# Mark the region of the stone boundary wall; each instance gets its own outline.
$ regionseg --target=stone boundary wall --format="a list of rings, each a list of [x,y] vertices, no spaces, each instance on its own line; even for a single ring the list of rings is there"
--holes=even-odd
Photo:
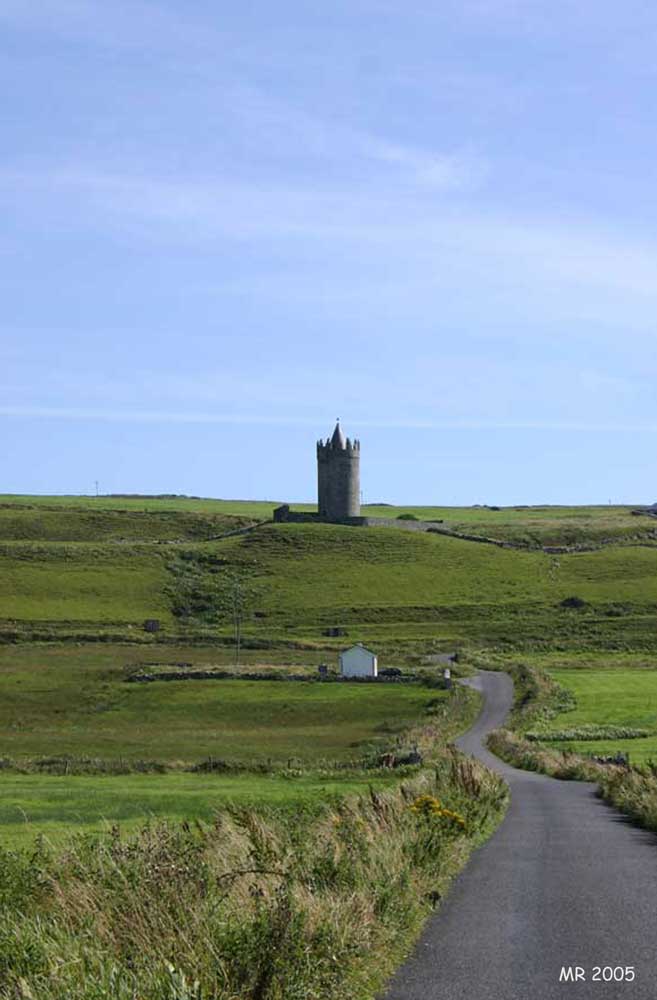
[[[320,518],[319,513],[311,512],[295,512],[290,510],[289,505],[284,504],[274,509],[273,514],[273,523],[324,523],[326,519]]]
[[[506,548],[527,548],[525,546],[477,535],[471,535],[449,529],[441,526],[442,521],[427,521],[365,516],[345,518],[337,520],[329,520],[313,512],[292,512],[286,504],[274,510],[273,523],[326,523],[357,527],[372,527],[394,529],[424,533],[430,532],[454,538]]]
[[[396,676],[381,676],[347,677],[337,674],[322,675],[316,674],[293,674],[254,672],[239,673],[219,670],[192,670],[188,671],[174,671],[133,674],[125,678],[125,683],[149,683],[160,681],[228,680],[274,682],[330,683],[365,684],[371,683],[380,684],[402,684],[419,683],[415,674],[403,674]],[[441,687],[440,682],[432,685],[432,687]]]
[[[438,527],[441,521],[418,521],[392,518],[363,516],[332,519],[325,518],[314,512],[299,512],[291,511],[288,505],[283,505],[273,510],[273,523],[327,523],[358,527],[382,527],[423,532],[433,530],[452,535],[456,533]]]
[[[439,526],[441,522],[431,521],[410,520],[394,518],[376,517],[365,516],[358,519],[351,520],[358,520],[361,525],[367,527],[379,527],[394,528],[419,532],[423,532],[432,531],[447,534],[454,534],[446,529],[441,529]]]

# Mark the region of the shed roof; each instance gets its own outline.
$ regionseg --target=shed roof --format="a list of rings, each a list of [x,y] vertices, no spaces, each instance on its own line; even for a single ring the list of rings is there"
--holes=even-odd
[[[377,655],[376,653],[361,643],[356,643],[340,651],[340,655],[355,649],[360,649],[367,652],[371,655],[376,657]]]

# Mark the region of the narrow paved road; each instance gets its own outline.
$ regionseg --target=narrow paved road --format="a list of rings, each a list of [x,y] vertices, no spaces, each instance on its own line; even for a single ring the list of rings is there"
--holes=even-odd
[[[413,955],[392,980],[384,1000],[551,1000],[555,998],[626,998],[630,1000],[657,1000],[657,837],[629,825],[619,814],[596,797],[591,784],[560,781],[510,767],[488,752],[483,744],[487,733],[504,722],[512,702],[512,682],[506,674],[482,673],[471,684],[483,691],[485,700],[481,716],[471,730],[458,741],[460,748],[502,774],[511,787],[511,803],[507,816],[492,838],[475,853],[436,915],[428,923]],[[634,981],[593,981],[595,967],[634,967]],[[584,969],[585,981],[560,982],[562,966]]]

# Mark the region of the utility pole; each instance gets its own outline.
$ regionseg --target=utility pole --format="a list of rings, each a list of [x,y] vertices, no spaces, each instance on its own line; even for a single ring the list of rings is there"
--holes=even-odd
[[[241,643],[241,628],[243,608],[243,595],[240,582],[237,578],[234,583],[233,594],[233,611],[234,623],[235,645],[235,667],[239,666]]]
[[[95,480],[95,494],[97,498],[99,495],[99,481],[97,480]]]

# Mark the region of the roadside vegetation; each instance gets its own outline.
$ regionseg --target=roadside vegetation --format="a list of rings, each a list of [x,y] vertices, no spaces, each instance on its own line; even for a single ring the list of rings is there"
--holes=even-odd
[[[572,672],[577,680],[574,689],[565,687],[559,681],[573,682],[573,678],[557,673],[559,680],[535,667],[524,664],[507,667],[515,680],[516,699],[511,719],[511,729],[500,729],[490,735],[488,745],[493,752],[514,766],[547,774],[560,779],[597,782],[599,795],[624,813],[639,826],[657,832],[657,763],[653,749],[657,741],[654,737],[628,736],[621,726],[617,727],[622,734],[616,739],[607,734],[599,739],[601,724],[589,721],[593,715],[599,720],[612,719],[627,723],[639,711],[654,727],[657,708],[657,671],[626,671]],[[585,737],[580,731],[578,740],[550,738],[552,733],[563,736],[563,730],[553,729],[556,722],[570,716],[583,719],[590,728]],[[647,742],[652,744],[640,754],[635,753],[633,747]],[[580,705],[577,694],[584,689],[584,703]]]
[[[152,825],[134,836],[78,839],[54,857],[45,847],[30,853],[4,852],[0,869],[0,997],[47,1000],[133,1000],[134,996],[157,1000],[364,1000],[373,996],[400,960],[473,846],[489,833],[507,804],[504,783],[474,762],[462,760],[445,750],[437,756],[433,769],[386,791],[334,801],[294,815],[264,810],[225,809],[212,824]],[[427,797],[437,805],[427,810]]]

